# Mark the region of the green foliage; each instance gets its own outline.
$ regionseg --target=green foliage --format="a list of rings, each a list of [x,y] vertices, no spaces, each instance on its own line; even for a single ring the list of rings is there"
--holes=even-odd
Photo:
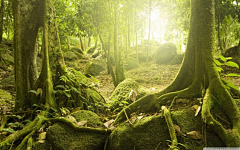
[[[217,70],[220,74],[221,75],[227,77],[229,77],[231,79],[233,77],[240,77],[240,75],[233,73],[227,73],[229,74],[221,73],[224,71],[222,66],[232,67],[239,68],[238,64],[237,64],[234,62],[230,60],[233,58],[229,57],[226,58],[221,55],[219,57],[222,62],[218,61],[219,60],[214,59],[214,61],[217,66]],[[226,83],[226,87],[229,91],[230,89],[231,88],[238,89],[238,87],[234,85],[231,81],[225,81]]]

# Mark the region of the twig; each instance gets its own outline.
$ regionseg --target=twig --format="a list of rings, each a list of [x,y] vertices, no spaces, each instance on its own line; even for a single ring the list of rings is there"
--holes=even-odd
[[[159,143],[155,149],[156,150],[157,150],[160,145],[162,142],[159,142]]]
[[[172,101],[171,105],[169,106],[168,110],[170,110],[173,105],[173,104],[175,101],[177,97],[176,95]]]
[[[125,108],[123,108],[123,110],[127,119],[128,122],[132,125],[133,125],[129,119],[127,114],[125,110]]]

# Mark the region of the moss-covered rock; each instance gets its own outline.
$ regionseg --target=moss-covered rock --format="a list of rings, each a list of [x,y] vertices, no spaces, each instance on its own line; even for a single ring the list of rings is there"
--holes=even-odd
[[[90,132],[82,132],[73,130],[71,127],[66,124],[62,123],[57,123],[52,126],[49,129],[47,133],[47,140],[50,144],[52,146],[53,150],[71,150],[69,149],[76,150],[103,150],[107,135],[105,134]],[[81,110],[70,115],[74,116],[77,121],[77,122],[82,121],[88,121],[88,124],[97,125],[102,125],[98,116],[92,112],[86,111]]]
[[[12,97],[10,93],[1,89],[0,90],[0,104],[5,104],[7,102],[12,100]]]
[[[136,68],[138,68],[140,66],[138,62],[136,60],[130,59],[125,59],[124,62],[124,69],[126,70],[130,70]]]
[[[180,64],[182,63],[184,55],[183,54],[179,54],[177,55],[171,60],[169,64],[171,65]]]
[[[73,69],[78,70],[77,68],[79,68],[79,67],[76,61],[65,61],[66,66],[68,67],[75,68]]]
[[[68,51],[64,53],[64,60],[67,61],[73,61],[78,59],[78,57],[75,53],[71,51]]]
[[[118,85],[115,89],[110,97],[109,103],[111,103],[113,105],[114,109],[119,107],[119,103],[121,103],[121,101],[127,101],[129,104],[133,102],[133,98],[135,101],[135,98],[133,97],[133,93],[137,95],[136,100],[141,97],[145,95],[146,93],[144,89],[140,86],[139,85],[136,81],[130,78],[127,78]]]
[[[72,47],[71,47],[70,51],[75,52],[79,52],[77,53],[83,54],[83,52],[78,46],[74,46]]]
[[[160,150],[168,149],[167,140],[171,140],[170,137],[168,128],[164,116],[162,119],[161,115],[146,117],[133,123],[133,126],[127,122],[125,122],[115,129],[109,137],[106,150],[125,150],[129,149],[144,150],[153,150],[157,148]],[[186,133],[193,131],[198,131],[202,134],[202,130],[204,126],[200,116],[195,117],[194,114],[195,112],[189,109],[184,110],[178,110],[171,113],[172,119],[174,124],[178,125],[181,129],[181,131]],[[190,150],[195,149],[201,149],[205,146],[212,146],[219,147],[224,146],[221,141],[216,134],[212,132],[207,129],[206,141],[200,140],[195,140],[182,136],[177,136],[178,140],[178,143],[185,144],[186,148],[180,145],[177,145],[182,149],[186,149]],[[207,142],[207,145],[203,145]]]
[[[48,141],[46,141],[43,143],[35,142],[32,147],[32,150],[50,150],[50,146]]]
[[[91,75],[92,76],[96,76],[100,74],[100,72],[106,70],[107,67],[105,62],[104,62],[100,60],[94,60],[90,62],[86,65],[86,66],[84,74],[87,76]]]
[[[93,109],[95,113],[105,113],[104,106],[105,100],[102,95],[95,90],[90,88],[87,88],[86,91],[87,95],[87,99],[89,99],[89,103],[88,106],[92,106]]]
[[[87,50],[87,53],[90,54],[94,53],[96,49],[99,49],[95,46],[91,46],[93,47],[89,47]]]
[[[83,121],[87,121],[88,124],[95,126],[103,126],[103,122],[102,122],[97,114],[91,111],[83,110],[79,110],[79,111],[72,113],[71,116],[73,116],[76,120],[78,122]]]
[[[158,48],[155,54],[155,61],[159,64],[165,64],[170,62],[177,54],[177,50],[176,46],[172,43],[167,43],[163,44],[159,49]]]

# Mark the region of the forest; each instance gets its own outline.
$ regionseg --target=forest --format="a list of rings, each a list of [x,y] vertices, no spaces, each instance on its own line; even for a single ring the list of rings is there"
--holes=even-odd
[[[0,150],[192,150],[227,147],[240,148],[240,4],[239,0],[1,0],[0,15]]]

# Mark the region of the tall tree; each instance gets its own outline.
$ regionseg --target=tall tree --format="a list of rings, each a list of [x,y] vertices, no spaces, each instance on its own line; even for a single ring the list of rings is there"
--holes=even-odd
[[[3,32],[3,25],[4,11],[4,0],[1,0],[1,4],[0,13],[0,44],[2,42]]]
[[[203,0],[205,1],[191,0],[191,9],[190,28],[187,47],[184,60],[178,74],[172,83],[167,87],[158,93],[149,95],[146,96],[132,104],[118,115],[114,123],[118,123],[126,119],[125,113],[130,114],[138,110],[149,111],[157,111],[161,105],[165,104],[167,100],[171,99],[186,98],[202,98],[203,102],[202,111],[202,116],[203,120],[221,139],[226,146],[240,146],[240,138],[239,134],[240,126],[240,112],[235,102],[230,94],[221,80],[215,64],[213,55],[214,49],[214,0]],[[220,107],[231,121],[232,125],[231,129],[225,129],[221,123],[214,118],[210,111],[215,107]]]

